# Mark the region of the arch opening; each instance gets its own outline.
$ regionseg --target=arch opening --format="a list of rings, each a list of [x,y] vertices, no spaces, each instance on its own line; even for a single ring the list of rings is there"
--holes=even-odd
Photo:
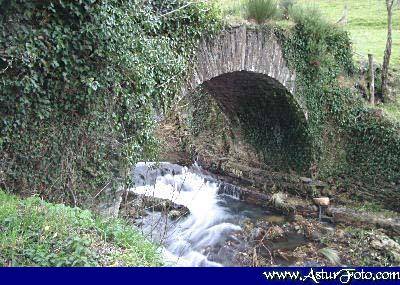
[[[307,172],[310,166],[310,146],[307,135],[305,114],[295,98],[285,87],[276,80],[264,74],[245,71],[236,71],[217,76],[201,84],[200,88],[212,97],[230,123],[224,127],[231,129],[231,133],[253,147],[255,151],[259,154],[266,165],[271,167],[275,170],[295,170],[301,173]]]
[[[281,44],[272,29],[259,29],[245,26],[227,28],[218,35],[210,38],[206,37],[200,41],[196,54],[196,60],[193,64],[191,72],[183,89],[183,95],[200,93],[198,89],[205,91],[218,107],[227,119],[221,124],[214,124],[216,133],[221,133],[221,129],[231,129],[227,133],[238,134],[228,143],[222,138],[223,144],[230,145],[239,138],[246,143],[253,149],[263,166],[270,166],[278,170],[294,170],[299,173],[309,173],[311,162],[311,155],[312,145],[307,128],[307,109],[300,98],[296,93],[296,72],[290,69],[285,59]],[[208,101],[203,98],[198,107],[208,109],[201,107]],[[196,96],[190,96],[189,100],[196,104]],[[213,142],[207,137],[208,144],[219,144]],[[202,120],[211,121],[203,114]],[[215,134],[216,141],[222,137]],[[226,151],[221,151],[225,157]],[[204,130],[205,126],[199,127]],[[196,116],[196,111],[192,114]]]

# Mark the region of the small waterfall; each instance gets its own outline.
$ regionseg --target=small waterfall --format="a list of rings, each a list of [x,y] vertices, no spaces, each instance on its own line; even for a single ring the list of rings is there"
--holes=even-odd
[[[221,182],[223,183],[220,183],[218,194],[225,194],[231,196],[236,199],[241,200],[242,200],[242,189],[238,186],[232,184]]]
[[[211,266],[232,265],[227,257],[225,244],[227,240],[235,240],[235,234],[242,231],[241,221],[249,218],[262,216],[264,211],[240,202],[240,188],[230,184],[218,183],[202,174],[202,169],[196,164],[189,168],[169,163],[140,162],[134,167],[133,176],[136,186],[129,190],[137,194],[165,199],[188,208],[191,213],[187,216],[174,220],[169,219],[168,215],[158,212],[149,212],[141,219],[142,229],[144,233],[163,246],[163,258],[169,266]]]

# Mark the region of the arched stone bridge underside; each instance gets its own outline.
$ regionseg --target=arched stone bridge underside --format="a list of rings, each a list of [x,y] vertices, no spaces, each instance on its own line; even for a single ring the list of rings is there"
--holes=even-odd
[[[245,135],[256,148],[263,153],[266,160],[272,164],[277,165],[286,164],[291,168],[295,167],[305,169],[309,167],[309,151],[306,132],[307,122],[307,111],[301,99],[296,93],[296,75],[294,71],[290,70],[284,58],[282,48],[274,33],[269,30],[257,30],[241,26],[230,28],[214,38],[202,40],[198,47],[196,60],[193,64],[191,75],[183,91],[186,94],[192,92],[200,87],[212,96],[233,124],[240,126]]]

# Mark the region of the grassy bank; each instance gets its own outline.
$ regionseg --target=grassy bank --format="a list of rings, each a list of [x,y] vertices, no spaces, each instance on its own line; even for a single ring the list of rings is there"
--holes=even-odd
[[[300,6],[310,8],[317,8],[328,21],[335,24],[343,15],[347,4],[347,23],[342,27],[349,32],[354,46],[354,50],[363,57],[370,53],[374,54],[377,61],[381,63],[383,59],[383,55],[386,43],[387,25],[387,15],[385,1],[379,0],[367,0],[363,1],[357,0],[295,0],[295,7]],[[216,0],[221,8],[224,15],[232,20],[240,20],[245,18],[245,9],[243,5],[247,0]],[[400,46],[400,7],[395,5],[393,16],[393,47]],[[392,55],[392,61],[394,66],[400,64],[400,49],[393,48]]]
[[[366,56],[368,53],[372,53],[380,63],[382,61],[386,43],[387,27],[387,15],[385,1],[377,0],[337,0],[333,1],[325,0],[297,0],[298,5],[308,5],[319,8],[324,16],[331,22],[336,22],[341,18],[344,12],[345,5],[347,5],[347,24],[343,26],[350,34],[353,43],[355,51]],[[400,46],[400,31],[399,27],[400,21],[400,13],[398,5],[396,3],[393,14],[393,47]],[[393,65],[398,65],[400,62],[400,49],[393,48],[392,55]]]
[[[90,211],[73,208],[58,204],[47,203],[36,197],[21,199],[15,196],[7,194],[0,190],[0,266],[156,266],[161,264],[156,247],[149,242],[127,223],[117,219],[105,220],[94,216]]]

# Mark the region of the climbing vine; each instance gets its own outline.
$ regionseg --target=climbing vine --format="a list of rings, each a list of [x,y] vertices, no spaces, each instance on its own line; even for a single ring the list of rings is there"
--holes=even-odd
[[[337,27],[328,24],[314,11],[308,12],[299,10],[293,17],[295,24],[291,30],[277,29],[276,34],[281,41],[288,64],[297,72],[296,85],[298,94],[304,99],[309,115],[307,127],[313,142],[313,158],[320,178],[338,177],[346,177],[354,181],[362,181],[366,183],[357,189],[360,195],[364,195],[368,192],[374,191],[377,197],[381,195],[377,189],[396,190],[400,182],[400,126],[387,120],[378,111],[368,107],[354,88],[347,83],[354,81],[352,77],[355,71],[352,56],[351,43],[346,32]],[[386,199],[395,192],[387,191]],[[395,200],[400,196],[396,195],[391,197]]]
[[[357,71],[353,60],[351,42],[347,32],[324,21],[317,11],[304,11],[299,9],[291,14],[294,24],[283,28],[277,25],[253,26],[247,28],[258,29],[272,29],[279,40],[289,67],[296,72],[296,96],[303,102],[308,116],[304,125],[300,114],[296,114],[296,108],[288,108],[283,112],[278,110],[279,116],[275,118],[273,112],[289,102],[284,101],[285,94],[279,94],[277,102],[267,102],[268,98],[258,101],[252,109],[249,102],[245,101],[240,104],[242,110],[235,110],[240,118],[239,124],[246,140],[262,154],[264,160],[268,166],[275,166],[280,170],[294,170],[332,183],[336,189],[342,189],[353,196],[372,197],[385,202],[388,207],[396,207],[400,199],[399,187],[400,183],[400,126],[387,120],[379,111],[368,106],[356,88]],[[202,103],[195,113],[199,122],[192,120],[196,128],[213,127],[219,134],[218,128],[209,123],[201,110],[206,109],[207,101],[200,99]],[[282,117],[293,123],[285,126]]]
[[[0,108],[1,115],[0,130],[0,186],[20,192],[39,193],[50,198],[78,203],[80,196],[113,184],[129,176],[129,167],[138,160],[153,158],[157,152],[157,143],[153,135],[155,121],[171,104],[175,95],[180,91],[180,85],[195,43],[203,32],[211,34],[219,27],[218,13],[208,4],[202,2],[189,4],[185,9],[180,9],[187,1],[142,1],[138,0],[120,1],[116,0],[102,1],[85,0],[79,1],[29,1],[7,0],[0,2],[1,17],[0,26],[0,57],[1,85]]]
[[[157,142],[153,133],[156,122],[173,103],[180,89],[198,40],[202,36],[215,34],[221,27],[218,11],[210,3],[179,0],[167,1],[156,0],[150,1],[133,0],[31,1],[6,0],[0,2],[0,45],[0,114],[0,186],[24,193],[37,193],[54,199],[77,203],[88,193],[127,180],[130,166],[138,160],[153,159],[157,153]],[[309,115],[305,132],[307,139],[311,138],[310,155],[320,178],[342,174],[389,188],[398,188],[400,176],[400,126],[387,121],[379,112],[366,106],[345,82],[354,72],[350,39],[346,32],[327,24],[315,13],[299,12],[293,16],[294,25],[286,29],[275,27],[275,33],[281,41],[288,64],[295,70],[297,91],[304,100]],[[298,153],[295,147],[290,155]]]

